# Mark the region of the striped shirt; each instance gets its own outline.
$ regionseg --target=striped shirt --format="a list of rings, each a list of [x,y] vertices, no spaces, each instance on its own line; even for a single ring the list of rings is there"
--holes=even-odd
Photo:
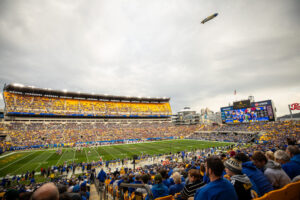
[[[200,180],[198,180],[195,182],[184,186],[183,191],[181,193],[181,199],[188,199],[189,197],[193,197],[195,194],[197,192],[195,191],[206,184]]]

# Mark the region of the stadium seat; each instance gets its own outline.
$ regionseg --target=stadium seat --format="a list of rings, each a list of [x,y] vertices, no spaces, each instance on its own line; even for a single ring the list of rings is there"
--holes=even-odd
[[[280,189],[272,191],[259,198],[255,198],[255,200],[296,200],[300,199],[300,181],[299,181],[295,183],[291,183],[287,185]]]
[[[172,195],[168,195],[168,196],[161,197],[154,199],[157,200],[172,200],[173,198],[173,196]]]

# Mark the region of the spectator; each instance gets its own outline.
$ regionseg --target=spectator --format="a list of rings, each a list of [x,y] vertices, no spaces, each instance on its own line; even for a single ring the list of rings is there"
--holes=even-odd
[[[251,192],[252,184],[249,178],[244,174],[242,174],[242,162],[235,160],[237,159],[231,158],[224,163],[225,167],[225,170],[227,174],[230,178],[230,180],[234,187],[237,194],[239,200],[251,200],[252,198]]]
[[[209,177],[211,182],[197,190],[194,200],[204,200],[202,199],[209,200],[217,199],[220,200],[236,200],[238,199],[237,195],[233,186],[229,181],[222,178],[222,174],[224,170],[224,166],[220,158],[213,156],[206,159],[206,173]]]
[[[238,153],[234,158],[242,162],[242,173],[247,175],[250,179],[253,184],[254,187],[255,185],[257,189],[255,189],[259,196],[263,196],[264,194],[269,192],[273,190],[273,187],[269,181],[264,175],[262,171],[258,170],[251,160],[250,162],[250,160],[249,157],[243,153]]]
[[[181,183],[181,177],[179,173],[178,172],[174,172],[172,176],[173,179],[175,184],[169,187],[169,194],[171,195],[175,195],[177,193],[181,192],[183,190],[184,186],[184,185],[185,184]]]
[[[267,160],[266,156],[261,152],[255,152],[252,157],[254,165],[258,168],[263,170],[265,175],[271,183],[274,188],[277,189],[281,188],[287,184],[291,182],[291,180],[281,167],[281,165],[271,160]]]
[[[205,183],[202,182],[200,178],[201,178],[200,171],[195,169],[190,169],[188,173],[188,182],[185,186],[183,190],[181,192],[181,199],[188,199],[189,197],[193,197],[195,194],[197,189],[203,186]]]
[[[9,189],[4,195],[4,199],[11,200],[18,200],[19,198],[19,192],[17,190],[13,189]]]
[[[98,174],[97,178],[101,183],[105,183],[104,182],[107,176],[103,169],[103,167],[100,172]]]
[[[290,178],[291,179],[292,179],[297,176],[300,175],[300,152],[299,147],[298,147],[295,145],[291,145],[287,147],[286,151],[290,158],[290,161],[282,165],[283,170],[287,173]]]
[[[55,183],[46,183],[35,191],[32,196],[32,200],[59,200],[59,193],[58,188],[53,184]]]
[[[285,151],[281,150],[277,150],[274,154],[274,158],[275,162],[277,162],[281,164],[282,165],[290,161],[290,157],[289,156]]]
[[[146,188],[147,187],[149,190],[150,191],[152,187],[152,185],[149,185],[148,182],[149,182],[151,177],[150,176],[149,174],[144,174],[142,177],[142,181]],[[148,191],[144,188],[137,188],[136,191],[137,192],[144,194],[148,193],[146,192]]]
[[[274,162],[274,153],[272,151],[268,151],[265,153],[265,157],[266,156],[268,160],[273,160]]]
[[[168,188],[168,187],[163,184],[162,181],[162,176],[159,174],[157,174],[154,179],[155,183],[152,188],[151,191],[153,195],[153,198],[156,199],[156,198],[165,196],[169,195]]]

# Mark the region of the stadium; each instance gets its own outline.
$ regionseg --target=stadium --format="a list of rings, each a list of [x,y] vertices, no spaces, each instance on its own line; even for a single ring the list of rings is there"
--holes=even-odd
[[[115,0],[87,1],[81,0],[21,1],[1,0],[0,8],[0,200],[209,200],[300,200],[300,50],[300,1],[263,0],[257,1],[246,0],[238,1],[201,0],[197,1],[173,0],[155,1],[139,0],[133,1]]]
[[[256,102],[249,100],[237,101],[228,107],[220,107],[222,123],[178,125],[171,120],[172,112],[169,98],[132,97],[90,94],[38,88],[16,84],[8,84],[3,87],[3,96],[5,107],[0,125],[1,143],[0,169],[2,195],[12,187],[29,193],[46,182],[53,182],[59,187],[71,189],[66,195],[71,198],[110,199],[187,199],[199,195],[197,190],[215,180],[231,180],[242,175],[246,182],[237,182],[250,186],[233,190],[233,197],[248,199],[266,199],[283,191],[289,191],[292,198],[300,193],[292,190],[299,188],[299,183],[291,183],[299,180],[300,170],[299,158],[300,154],[298,145],[300,128],[300,121],[277,121],[274,106],[271,100]],[[273,170],[278,174],[266,173],[267,169]],[[267,167],[272,164],[281,168]],[[259,168],[265,168],[265,173],[261,172]]]

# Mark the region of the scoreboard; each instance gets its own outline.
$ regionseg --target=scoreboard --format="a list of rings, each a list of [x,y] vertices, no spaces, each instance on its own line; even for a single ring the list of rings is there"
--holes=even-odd
[[[244,101],[233,102],[233,109],[237,109],[246,108],[250,107],[250,100],[242,100]]]
[[[221,109],[221,114],[222,122],[225,123],[245,123],[249,122],[270,121],[275,121],[275,114],[271,100],[262,101],[258,102],[250,103],[250,99],[249,102],[243,101],[238,102],[234,102],[233,106],[223,107]]]

